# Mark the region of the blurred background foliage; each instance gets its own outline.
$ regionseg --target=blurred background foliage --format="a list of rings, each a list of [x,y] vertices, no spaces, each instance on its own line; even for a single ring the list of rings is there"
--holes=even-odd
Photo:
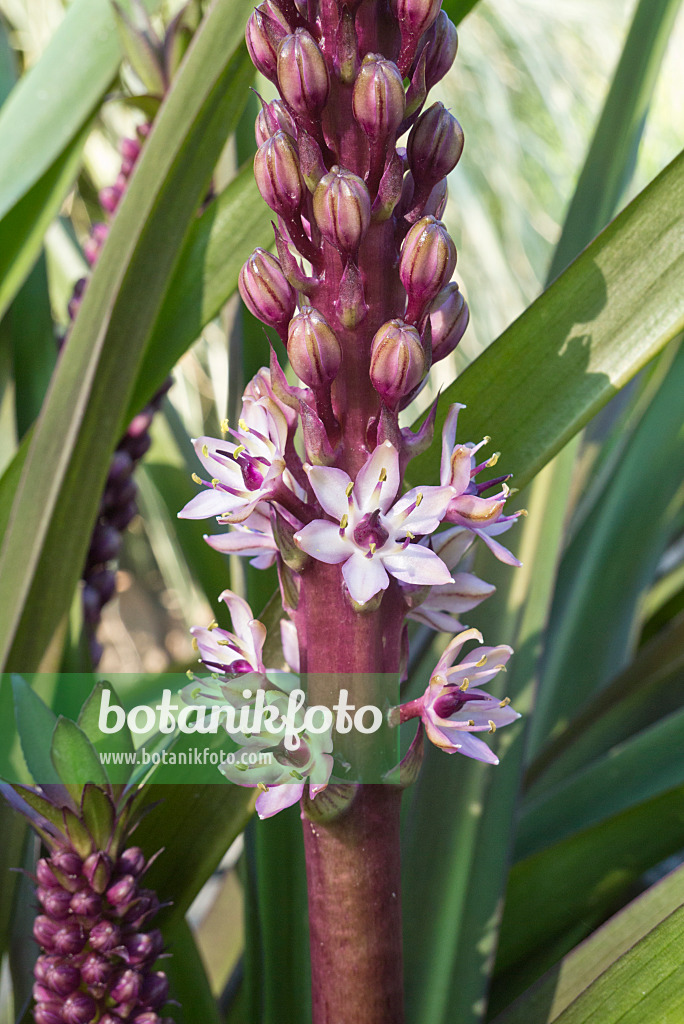
[[[684,437],[681,430],[684,371],[676,337],[522,493],[531,515],[515,540],[524,569],[502,572],[485,552],[477,570],[498,585],[498,595],[467,618],[492,642],[512,642],[519,654],[506,690],[533,722],[501,738],[502,765],[496,771],[429,754],[422,779],[405,800],[407,988],[411,1024],[485,1021],[489,978],[493,977],[489,1015],[506,1024],[570,1020],[604,968],[619,967],[630,946],[646,935],[658,953],[661,922],[681,904],[684,833],[681,699],[684,694]],[[435,93],[459,117],[466,135],[465,155],[452,177],[445,219],[460,252],[456,274],[471,307],[471,327],[454,355],[441,363],[405,420],[410,422],[519,316],[589,240],[675,158],[684,144],[684,16],[676,2],[609,0],[483,0],[475,5],[451,2],[452,14],[473,7],[461,26],[459,59]],[[171,391],[152,427],[152,446],[137,474],[140,512],[127,531],[116,577],[116,598],[103,610],[101,673],[130,673],[125,701],[144,701],[157,672],[182,671],[194,662],[187,627],[214,617],[216,596],[225,586],[246,593],[256,611],[267,603],[276,579],[213,553],[202,541],[203,524],[176,521],[175,513],[192,493],[193,452],[188,437],[216,433],[222,417],[233,415],[245,382],[265,359],[265,334],[229,294],[236,289],[205,265],[217,302],[192,346],[192,326],[181,325]],[[305,895],[297,813],[242,831],[249,808],[209,786],[215,802],[188,808],[188,793],[168,797],[168,816],[205,814],[195,841],[212,836],[193,877],[166,883],[183,911],[168,921],[176,993],[190,993],[177,1021],[276,1022],[305,1019],[308,995]],[[50,379],[74,284],[88,271],[82,249],[93,223],[102,218],[97,196],[120,171],[119,142],[146,119],[129,98],[146,90],[126,60],[89,117],[78,175],[45,231],[43,248],[0,324],[0,471],[10,466],[35,417]],[[0,0],[0,96],[41,60],[65,14],[60,0]],[[238,207],[229,189],[252,187],[236,173],[252,153],[256,100],[244,94],[245,110],[218,159],[212,183],[213,200],[193,231]],[[27,967],[14,953],[2,959],[0,1022],[15,1020]],[[623,72],[611,101],[631,151],[592,138],[619,66]],[[420,692],[444,637],[433,641],[416,631],[409,688]],[[16,949],[21,936],[10,924],[29,897],[9,886],[0,908],[1,950]],[[580,197],[591,233],[561,234],[588,152],[596,163]],[[633,63],[618,64],[635,17],[661,27]],[[267,212],[251,192],[255,227],[238,244],[237,267],[256,243],[269,244]],[[79,602],[75,598],[63,650],[72,670],[87,668],[79,644]],[[532,397],[479,377],[478,387],[495,389],[498,401],[524,406]],[[10,825],[1,867],[19,862],[24,833]],[[174,323],[188,278],[173,278],[164,327]],[[658,884],[591,938],[588,954],[572,948],[653,882]],[[165,856],[182,864],[185,836],[175,837]],[[152,16],[159,30],[178,10],[165,5]],[[226,228],[212,257],[218,265],[232,237]],[[551,968],[533,999],[520,994]],[[628,92],[637,67],[642,69],[639,95]],[[269,99],[273,88],[261,81],[256,87]]]

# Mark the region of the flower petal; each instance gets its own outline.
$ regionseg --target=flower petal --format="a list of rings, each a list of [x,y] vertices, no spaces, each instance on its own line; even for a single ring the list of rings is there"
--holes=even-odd
[[[447,516],[448,521],[458,523],[473,528],[477,528],[488,525],[496,521],[504,508],[505,500],[493,498],[482,498],[469,494],[463,494],[453,500],[449,505]]]
[[[409,544],[406,549],[395,554],[384,556],[383,560],[386,570],[402,582],[417,585],[439,585],[451,582],[451,576],[447,568],[440,558],[427,548],[417,544]]]
[[[206,488],[190,500],[178,513],[178,518],[195,519],[200,519],[222,515],[240,503],[241,499],[215,488]]]
[[[395,525],[396,534],[405,535],[405,531],[409,531],[415,535],[424,535],[434,532],[443,520],[446,510],[454,496],[454,492],[450,487],[432,486],[414,488],[406,493],[387,513],[387,519]],[[407,515],[406,510],[412,505],[416,505]],[[420,504],[415,504],[420,495]]]
[[[473,531],[477,536],[481,538],[486,545],[492,552],[498,560],[506,564],[519,568],[523,564],[503,545],[494,539],[487,531],[477,529]]]
[[[398,453],[390,441],[385,441],[369,456],[356,478],[354,486],[354,495],[357,506],[363,513],[371,512],[378,508],[384,513],[391,506],[399,487],[400,481]]]
[[[342,470],[330,467],[318,466],[311,466],[306,468],[308,477],[315,494],[324,511],[339,521],[349,510],[349,500],[345,491],[351,482],[350,477]]]
[[[496,765],[499,764],[499,759],[485,742],[469,733],[462,733],[459,738],[459,745],[458,753],[482,762]]]
[[[389,579],[381,561],[377,555],[369,559],[358,550],[344,564],[342,572],[350,594],[354,601],[361,604],[365,604],[381,590],[386,589],[389,584]]]
[[[270,787],[266,791],[262,791],[256,799],[256,810],[260,819],[268,818],[298,802],[302,796],[304,788],[304,783],[294,783],[290,784],[282,784]]]
[[[457,425],[458,415],[461,409],[466,409],[465,405],[458,403],[454,403],[450,408],[445,420],[442,432],[442,450],[441,461],[440,482],[445,485],[450,483],[451,473],[451,455],[454,447]]]
[[[347,535],[341,537],[339,527],[332,523],[322,520],[317,520],[305,526],[293,536],[298,547],[317,560],[330,564],[336,564],[349,558],[353,553],[355,549],[353,542]]]

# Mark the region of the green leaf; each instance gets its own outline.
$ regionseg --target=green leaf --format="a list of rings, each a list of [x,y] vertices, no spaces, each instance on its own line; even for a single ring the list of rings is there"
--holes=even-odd
[[[459,24],[462,19],[476,6],[478,0],[444,0],[442,6],[450,18],[455,24]]]
[[[83,788],[88,781],[101,786],[107,786],[108,779],[98,756],[90,741],[78,726],[70,720],[60,716],[54,728],[50,756],[58,775],[76,802],[80,803]]]
[[[56,716],[20,676],[14,675],[12,681],[16,721],[24,758],[35,783],[41,785],[45,783],[60,784],[60,779],[50,757],[50,747],[57,720]]]
[[[526,992],[511,1006],[496,1018],[493,1024],[551,1024],[594,982],[617,961],[646,936],[661,922],[684,903],[684,869],[679,868],[650,888],[607,922],[588,939],[566,956],[555,966],[531,989]]]
[[[132,754],[134,750],[132,735],[126,721],[121,729],[113,733],[103,733],[99,726],[99,716],[103,694],[108,691],[110,698],[110,706],[122,704],[111,683],[100,681],[95,686],[82,708],[78,720],[78,726],[89,740],[97,754],[108,753]],[[131,765],[115,764],[110,760],[105,769],[107,776],[112,783],[119,784],[127,782],[131,772]]]
[[[251,71],[244,44],[237,44],[248,6],[247,2],[227,5],[216,0],[203,21],[165,101],[122,202],[88,288],[31,441],[0,558],[0,662],[6,662],[11,649],[13,663],[29,667],[36,664],[67,609],[84,560],[107,471],[110,454],[125,426],[124,416],[148,334],[172,274],[183,239],[205,190],[220,150],[237,119]],[[46,581],[50,583],[50,602],[43,600]]]
[[[146,348],[135,389],[127,415],[132,416],[147,402],[164,381],[177,361],[236,290],[239,272],[245,260],[255,246],[271,247],[274,235],[270,226],[271,212],[266,207],[256,187],[251,161],[206,209],[192,226]]]
[[[463,436],[476,439],[488,433],[505,456],[501,464],[514,473],[515,486],[524,487],[588,420],[684,327],[684,154],[680,154],[513,324],[463,372],[442,396],[436,430],[440,431],[450,403],[457,400],[469,406],[460,423]],[[435,458],[430,451],[413,461],[409,470],[412,479],[434,482]]]
[[[165,928],[164,935],[171,957],[163,962],[163,968],[169,979],[170,987],[170,999],[176,1000],[178,1004],[173,1010],[175,1024],[222,1024],[216,1003],[212,995],[210,986],[202,960],[190,927],[183,918],[178,918],[172,925]]]
[[[51,311],[45,258],[41,256],[15,297],[5,319],[6,329],[10,332],[13,355],[17,432],[19,437],[23,436],[38,415],[53,372],[57,357],[57,348]]]
[[[81,799],[81,812],[82,818],[93,838],[98,849],[106,849],[113,832],[116,817],[114,805],[111,799],[103,790],[92,784],[85,784]]]

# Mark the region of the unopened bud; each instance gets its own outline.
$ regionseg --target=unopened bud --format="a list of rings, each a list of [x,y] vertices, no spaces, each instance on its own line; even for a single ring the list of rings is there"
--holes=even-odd
[[[79,969],[62,961],[48,967],[46,974],[46,981],[49,988],[60,996],[64,997],[77,990],[80,985],[81,977]]]
[[[73,919],[67,919],[61,926],[54,935],[53,940],[54,951],[62,955],[77,955],[83,948],[86,941],[86,935],[81,925]]]
[[[403,119],[406,101],[402,77],[396,64],[376,54],[367,54],[364,58],[354,86],[352,101],[354,116],[372,143],[387,139],[396,132]]]
[[[239,289],[244,302],[253,314],[263,322],[283,331],[295,311],[296,299],[295,291],[286,279],[278,260],[264,249],[257,248],[242,267],[239,277]]]
[[[381,327],[374,336],[371,347],[370,377],[374,387],[389,407],[394,407],[420,383],[426,371],[426,356],[417,330],[400,319],[393,319]]]
[[[356,253],[362,239],[370,225],[371,205],[368,190],[362,179],[346,169],[335,166],[319,182],[313,197],[313,206],[316,222],[324,237],[340,251],[344,253]]]
[[[71,893],[61,888],[41,888],[38,889],[37,894],[41,904],[48,915],[52,918],[59,920],[68,916],[71,898]]]
[[[424,216],[408,232],[402,248],[399,270],[401,279],[409,297],[407,312],[407,320],[417,319],[427,303],[434,299],[444,285],[449,281],[456,264],[456,252],[455,247],[443,223],[430,216]]]
[[[36,876],[40,886],[53,888],[59,886],[59,882],[53,873],[46,858],[40,858],[36,865]]]
[[[432,331],[432,357],[434,362],[444,358],[454,350],[460,341],[466,329],[469,319],[469,310],[457,284],[451,283],[439,293],[430,308],[429,319]]]
[[[156,929],[148,933],[143,933],[133,934],[125,940],[125,944],[128,962],[134,965],[139,964],[146,960],[152,961],[157,959],[163,948],[163,939],[160,931]]]
[[[441,7],[441,0],[390,0],[390,7],[392,12],[398,20],[402,39],[401,51],[398,63],[401,71],[405,72],[410,65],[419,39],[430,27],[436,19]]]
[[[423,207],[423,215],[431,215],[440,220],[446,208],[448,197],[448,187],[446,178],[442,178],[432,189]]]
[[[277,78],[282,97],[289,106],[298,113],[314,117],[321,112],[327,100],[330,86],[328,72],[324,57],[314,39],[307,30],[299,28],[292,34],[285,37],[279,47],[277,58]]]
[[[254,159],[254,172],[257,186],[263,199],[273,211],[285,217],[290,217],[298,211],[302,204],[305,188],[299,167],[297,146],[291,136],[282,130],[278,130],[259,147]]]
[[[118,860],[116,866],[117,872],[125,874],[129,874],[137,877],[142,873],[146,865],[146,860],[143,851],[138,847],[130,847],[123,851]]]
[[[98,1013],[98,1009],[97,1005],[91,996],[82,992],[73,992],[65,1001],[62,1008],[62,1017],[65,1024],[89,1024],[96,1019]]]
[[[95,950],[102,953],[109,953],[120,945],[121,941],[121,933],[119,927],[112,922],[104,920],[97,923],[91,930],[89,936],[89,942],[91,947]]]
[[[458,38],[457,29],[444,10],[441,10],[431,28],[423,37],[422,42],[429,43],[429,48],[427,52],[426,75],[426,85],[429,90],[447,74],[455,59],[458,47]]]
[[[111,860],[107,854],[101,851],[96,851],[87,858],[83,866],[83,873],[92,888],[95,892],[100,894],[104,892],[108,885],[112,871],[112,865]]]
[[[132,875],[125,875],[120,878],[111,886],[106,890],[106,899],[113,907],[122,907],[127,905],[134,897],[137,893],[137,883],[135,879]]]
[[[81,966],[81,976],[83,981],[89,988],[98,989],[107,984],[114,970],[114,965],[110,959],[95,953],[89,953],[86,957]]]
[[[154,1010],[158,1010],[168,1000],[169,987],[169,983],[166,975],[162,972],[155,972],[146,976],[144,980],[140,999],[143,1004]]]
[[[437,102],[422,113],[410,132],[407,147],[408,160],[414,179],[431,187],[448,174],[456,165],[462,153],[464,141],[463,132],[457,120],[449,113],[441,102]]]
[[[142,986],[142,978],[138,971],[131,969],[126,969],[119,974],[114,983],[110,991],[110,996],[118,1002],[131,1002],[138,999]]]
[[[277,53],[280,42],[286,35],[286,31],[278,21],[274,19],[263,4],[253,11],[248,21],[245,34],[248,51],[255,66],[265,77],[274,82],[277,74]]]
[[[291,365],[299,378],[309,387],[319,387],[330,383],[337,375],[340,369],[342,354],[339,342],[334,332],[323,315],[318,310],[307,306],[289,322],[287,349]]]
[[[277,132],[281,130],[296,138],[297,130],[294,122],[289,112],[281,100],[275,100],[268,104],[262,102],[262,109],[257,116],[255,124],[255,135],[257,143],[260,146]]]
[[[86,887],[85,889],[79,890],[71,896],[70,907],[74,914],[80,917],[92,918],[96,917],[101,913],[102,907],[102,903],[101,896]]]

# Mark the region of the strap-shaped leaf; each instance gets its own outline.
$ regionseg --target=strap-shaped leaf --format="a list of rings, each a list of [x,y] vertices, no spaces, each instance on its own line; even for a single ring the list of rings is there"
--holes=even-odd
[[[235,124],[252,72],[243,42],[238,44],[249,5],[245,0],[229,4],[214,0],[196,35],[158,117],[112,227],[33,434],[0,556],[0,663],[4,663],[14,644],[13,662],[28,668],[36,664],[66,609],[81,570],[107,471],[109,456],[125,426],[124,417],[146,341],[175,266],[188,226],[203,195],[227,134]],[[50,602],[44,601],[45,580],[50,580]]]
[[[39,785],[48,784],[59,784],[60,780],[50,756],[50,746],[57,719],[51,710],[21,676],[15,675],[12,680],[16,721],[23,754],[34,782]]]

